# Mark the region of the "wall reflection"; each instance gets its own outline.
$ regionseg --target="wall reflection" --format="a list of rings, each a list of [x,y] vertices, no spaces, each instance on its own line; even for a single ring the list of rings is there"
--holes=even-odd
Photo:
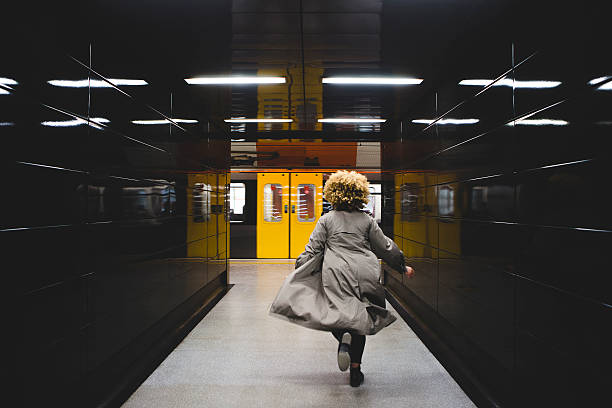
[[[383,224],[418,273],[411,279],[388,269],[387,286],[433,326],[490,388],[512,406],[532,406],[534,399],[547,402],[551,392],[559,404],[580,403],[580,395],[601,395],[598,381],[608,370],[597,357],[607,353],[600,340],[610,341],[604,320],[610,296],[600,289],[607,280],[605,255],[612,229],[610,213],[602,204],[611,163],[604,151],[610,151],[604,124],[609,122],[612,100],[600,85],[610,77],[598,77],[595,72],[604,72],[604,64],[592,59],[580,67],[567,62],[575,56],[583,57],[579,48],[563,48],[563,58],[556,51],[557,44],[533,56],[513,43],[499,43],[487,60],[477,59],[457,75],[469,79],[443,81],[413,109],[406,112],[401,123],[386,130],[389,140],[382,143],[384,203]],[[575,321],[589,321],[589,335],[561,329],[569,309]],[[554,383],[571,380],[581,391],[559,392]],[[575,373],[588,366],[592,368],[586,378]],[[492,64],[490,72],[482,72],[482,64]],[[589,341],[589,352],[577,345]],[[562,359],[567,366],[550,363]],[[598,78],[587,85],[585,78]],[[541,381],[541,374],[550,380]]]

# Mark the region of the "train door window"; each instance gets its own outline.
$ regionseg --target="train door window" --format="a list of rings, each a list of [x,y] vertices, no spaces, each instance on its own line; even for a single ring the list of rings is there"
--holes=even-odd
[[[485,213],[487,209],[488,193],[488,186],[476,186],[472,188],[471,195],[471,210],[476,213]]]
[[[402,221],[419,221],[418,204],[420,185],[417,183],[405,183],[401,189],[401,207]]]
[[[315,210],[315,202],[316,188],[314,184],[299,184],[297,188],[297,218],[298,222],[312,222],[316,219]]]
[[[211,214],[213,214],[212,209],[212,197],[213,199],[212,192],[212,185],[210,184],[205,184],[206,189],[205,194],[205,208],[206,206],[205,215],[206,221],[210,221],[211,219]]]
[[[192,200],[193,222],[199,223],[205,221],[206,216],[207,196],[207,192],[204,183],[195,183],[192,190]]]
[[[263,212],[264,217],[264,221],[269,222],[282,222],[282,188],[281,184],[266,184],[264,187]]]
[[[246,187],[244,183],[230,183],[230,204],[229,202],[230,209],[230,222],[244,222],[244,210],[246,195]]]
[[[381,184],[370,183],[370,188],[369,186],[370,193],[369,200],[367,204],[365,205],[364,210],[367,212],[379,223],[381,222],[381,213],[382,209],[381,198]]]
[[[452,187],[448,186],[443,186],[439,189],[438,204],[439,212],[440,216],[454,216],[454,191]]]

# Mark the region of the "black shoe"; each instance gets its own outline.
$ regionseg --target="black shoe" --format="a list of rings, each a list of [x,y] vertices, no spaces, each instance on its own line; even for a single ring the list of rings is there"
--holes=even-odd
[[[359,387],[364,381],[364,376],[359,367],[356,368],[352,367],[350,369],[350,385],[353,387]]]
[[[351,335],[348,333],[344,333],[340,342],[338,349],[337,360],[340,371],[346,371],[350,364],[350,358],[349,351],[351,340]]]

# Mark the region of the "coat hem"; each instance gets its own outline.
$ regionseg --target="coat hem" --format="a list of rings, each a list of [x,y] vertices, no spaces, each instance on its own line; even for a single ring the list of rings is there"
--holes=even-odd
[[[392,314],[389,315],[393,318],[385,324],[379,327],[375,330],[372,330],[368,332],[365,332],[351,328],[347,328],[343,329],[335,327],[333,328],[324,327],[319,324],[314,324],[310,321],[296,319],[288,317],[282,314],[277,313],[270,310],[268,313],[269,316],[310,329],[320,331],[325,331],[330,332],[338,330],[344,330],[352,332],[359,335],[374,335],[397,320],[397,318]]]

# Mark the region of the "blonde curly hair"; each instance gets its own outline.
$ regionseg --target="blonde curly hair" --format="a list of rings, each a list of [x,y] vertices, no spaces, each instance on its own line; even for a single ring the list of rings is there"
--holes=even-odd
[[[325,199],[330,202],[333,208],[337,210],[353,211],[362,209],[364,205],[368,203],[369,191],[369,184],[365,176],[354,171],[348,171],[340,170],[330,176],[326,183],[323,191]]]

